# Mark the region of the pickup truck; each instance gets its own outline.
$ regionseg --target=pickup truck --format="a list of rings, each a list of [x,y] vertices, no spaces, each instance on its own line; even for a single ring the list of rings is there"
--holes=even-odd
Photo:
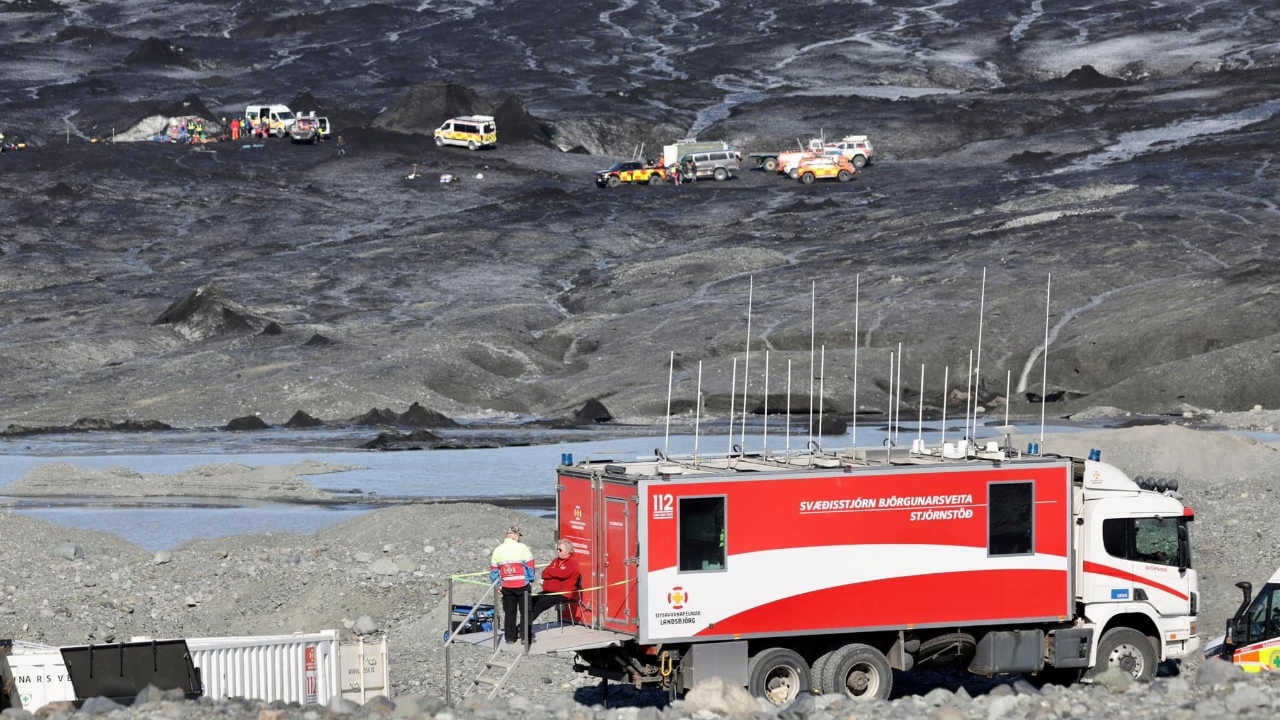
[[[324,117],[317,118],[313,112],[309,115],[299,115],[295,123],[290,127],[288,132],[292,142],[299,143],[315,144],[329,135],[330,128],[328,118]]]
[[[872,144],[866,135],[849,135],[836,142],[827,142],[818,138],[811,139],[805,148],[771,153],[753,153],[748,156],[756,161],[758,167],[768,172],[781,172],[787,175],[801,159],[823,155],[840,156],[848,159],[856,169],[860,170],[871,163],[874,152]]]

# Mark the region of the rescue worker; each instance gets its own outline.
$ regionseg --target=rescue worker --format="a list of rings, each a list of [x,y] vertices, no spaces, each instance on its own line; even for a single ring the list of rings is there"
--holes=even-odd
[[[230,128],[231,138],[233,141],[239,139],[239,133],[240,127],[238,118],[233,118],[230,124]]]
[[[520,541],[522,534],[519,526],[508,527],[504,541],[493,552],[491,558],[490,583],[501,581],[501,592],[504,620],[505,641],[509,644],[515,644],[519,639],[519,628],[528,628],[524,605],[534,579],[534,561],[530,549]],[[517,611],[519,616],[519,625],[517,625]]]
[[[543,580],[541,593],[536,596],[531,607],[529,622],[531,626],[544,611],[564,603],[576,602],[581,574],[572,543],[564,538],[556,543],[556,557],[542,571]]]
[[[336,148],[338,156],[344,156],[346,152],[346,148],[345,141],[343,136],[339,135],[336,140]]]
[[[697,176],[697,166],[692,156],[690,156],[687,162],[687,176],[691,182],[696,182]]]

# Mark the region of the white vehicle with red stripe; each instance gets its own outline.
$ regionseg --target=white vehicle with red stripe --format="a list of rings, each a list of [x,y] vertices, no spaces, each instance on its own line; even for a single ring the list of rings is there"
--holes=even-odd
[[[574,543],[585,578],[579,620],[616,638],[597,647],[577,649],[584,671],[606,679],[657,684],[675,694],[709,675],[729,678],[779,705],[805,689],[865,699],[888,697],[894,670],[958,666],[983,675],[1012,672],[1071,681],[1117,666],[1139,680],[1151,679],[1159,662],[1196,652],[1197,574],[1190,566],[1188,523],[1194,516],[1173,493],[1142,489],[1116,468],[1099,461],[1024,454],[990,443],[982,451],[932,451],[920,446],[888,455],[860,450],[786,457],[766,455],[583,462],[559,467],[557,490],[559,534]]]

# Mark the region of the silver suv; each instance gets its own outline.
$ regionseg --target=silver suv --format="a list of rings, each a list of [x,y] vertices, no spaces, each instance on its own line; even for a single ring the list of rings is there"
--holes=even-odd
[[[739,152],[731,148],[726,149],[688,153],[681,157],[679,163],[681,170],[687,174],[691,164],[696,167],[696,178],[713,178],[718,181],[724,181],[737,174],[740,167],[741,156]]]

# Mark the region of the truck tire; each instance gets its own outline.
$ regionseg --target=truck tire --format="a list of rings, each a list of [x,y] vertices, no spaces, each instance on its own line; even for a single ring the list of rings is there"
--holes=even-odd
[[[655,172],[649,176],[648,181],[648,185],[656,185],[662,182],[662,178],[659,174]]]
[[[748,663],[748,689],[754,696],[763,698],[775,706],[783,706],[811,687],[811,675],[809,666],[802,656],[789,648],[767,648],[751,657]]]
[[[1097,647],[1097,664],[1083,675],[1085,679],[1090,680],[1100,675],[1111,667],[1117,667],[1130,676],[1131,681],[1149,682],[1155,677],[1158,661],[1155,651],[1149,638],[1137,630],[1126,627],[1113,627],[1104,633]]]
[[[728,180],[729,175],[728,171],[724,168],[716,168],[713,175],[714,179],[721,182]]]
[[[776,172],[778,167],[778,161],[776,157],[767,157],[762,160],[761,167],[767,172]]]
[[[620,178],[616,176],[609,176],[607,182],[608,188],[617,188],[622,184]]]
[[[806,185],[810,185],[814,183],[816,179],[814,174],[811,172],[807,172],[799,178],[801,182]]]
[[[824,653],[814,660],[811,666],[811,688],[813,693],[818,694],[822,694],[822,678],[826,664],[833,658],[840,648],[835,648]]]
[[[788,173],[789,178],[794,180],[798,179],[799,173],[797,168],[792,168]]]
[[[845,170],[840,170],[837,176],[838,182],[847,182],[852,179],[852,174]]]
[[[435,137],[435,145],[438,147],[443,147],[445,143],[443,138],[439,137]]]
[[[892,690],[893,680],[892,670],[885,656],[879,650],[864,644],[854,643],[842,647],[824,666],[821,686],[824,694],[829,693],[842,694],[857,701],[887,700]]]
[[[861,155],[856,155],[850,160],[856,169],[860,170],[867,165],[867,160],[865,156]]]
[[[467,146],[470,151],[477,151],[479,148],[478,144],[473,140],[468,140]]]

